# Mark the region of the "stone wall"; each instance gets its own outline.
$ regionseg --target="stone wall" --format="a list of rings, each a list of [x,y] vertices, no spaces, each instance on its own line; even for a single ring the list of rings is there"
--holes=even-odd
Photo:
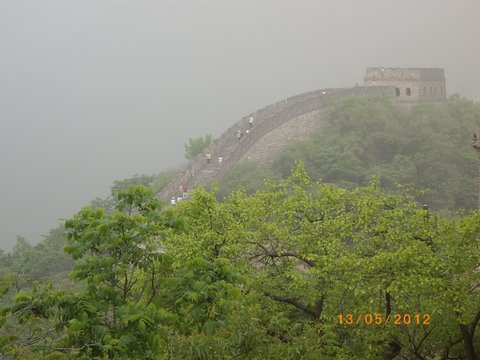
[[[313,133],[319,131],[324,123],[325,116],[329,111],[326,109],[320,109],[299,116],[289,121],[275,129],[265,135],[252,145],[238,162],[252,161],[264,168],[269,168],[273,163],[276,154],[277,154],[290,145],[296,142],[309,139]]]
[[[398,101],[408,102],[431,101],[446,101],[446,90],[444,70],[440,68],[376,68],[367,68],[364,81],[365,87],[382,86],[388,86],[394,88],[394,95]]]
[[[236,134],[239,129],[244,133],[249,126],[248,122],[250,114],[245,116],[229,128],[221,137],[217,139],[201,154],[187,165],[186,169],[157,195],[161,199],[167,200],[173,195],[177,194],[181,185],[185,186],[190,189],[197,184],[205,184],[215,179],[219,179],[244,158],[249,150],[265,136],[279,129],[278,134],[282,139],[286,139],[289,130],[299,125],[294,121],[304,121],[306,127],[305,132],[299,131],[300,136],[307,136],[318,124],[312,121],[315,117],[315,113],[323,109],[327,109],[332,103],[345,96],[351,95],[368,96],[392,96],[392,87],[359,87],[347,89],[325,89],[314,91],[291,97],[261,109],[253,113],[254,125],[249,134],[244,135],[239,141]],[[266,144],[257,146],[263,146],[261,152],[264,163],[269,162],[284,145],[279,137],[279,146],[269,147],[267,142],[273,143],[275,138],[274,134],[266,138]],[[208,165],[205,158],[207,151],[211,153],[213,160]],[[216,160],[220,156],[224,159],[221,167]],[[281,130],[283,125],[288,123],[285,127]]]
[[[446,100],[446,94],[444,70],[439,68],[426,69],[422,68],[368,68],[365,77],[365,86],[343,89],[323,89],[305,93],[282,100],[245,116],[233,125],[221,136],[217,139],[201,154],[187,165],[184,171],[179,175],[156,196],[167,201],[172,195],[177,194],[181,185],[185,186],[190,189],[197,184],[205,184],[219,179],[238,163],[249,160],[258,162],[263,166],[270,166],[277,153],[293,142],[305,139],[321,127],[332,104],[344,97],[350,95],[367,96],[386,96],[396,101],[402,106],[408,106],[419,101],[437,101],[442,102]],[[251,130],[248,122],[251,114],[254,118],[254,125]],[[208,164],[205,157],[208,152],[212,155],[212,161]],[[241,139],[236,138],[239,130],[243,135]],[[223,158],[222,165],[218,161],[218,156]],[[245,134],[248,128],[250,133]]]

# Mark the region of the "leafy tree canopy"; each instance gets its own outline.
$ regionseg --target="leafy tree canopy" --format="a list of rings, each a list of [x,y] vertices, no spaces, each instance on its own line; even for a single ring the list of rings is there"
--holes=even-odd
[[[189,138],[188,143],[185,144],[185,158],[188,160],[192,160],[194,159],[211,143],[213,138],[212,134],[208,134],[204,136],[206,137],[201,136],[196,138]]]
[[[259,298],[259,302],[268,309],[256,326],[270,335],[268,351],[278,357],[305,358],[379,358],[392,359],[397,356],[405,358],[434,358],[445,353],[470,359],[479,348],[480,338],[475,333],[480,317],[478,285],[480,257],[478,237],[480,220],[478,212],[453,221],[422,207],[407,193],[386,193],[375,178],[365,187],[348,190],[324,183],[315,183],[310,180],[303,166],[299,165],[289,178],[277,184],[271,183],[266,190],[250,195],[240,191],[234,193],[222,202],[217,201],[214,194],[197,189],[189,202],[180,204],[176,209],[186,220],[187,232],[166,239],[165,247],[179,267],[186,258],[200,255],[207,259],[227,258],[246,279],[245,289]],[[378,320],[405,313],[425,316],[430,324],[419,323],[415,327],[395,324],[338,326],[338,314],[379,314]]]
[[[476,203],[475,183],[478,171],[475,152],[471,148],[470,141],[473,133],[480,125],[480,105],[456,96],[446,105],[423,104],[417,105],[408,111],[403,111],[393,105],[388,99],[361,97],[352,97],[342,100],[332,112],[324,129],[310,140],[293,145],[282,153],[274,164],[273,171],[286,178],[295,161],[302,160],[312,178],[350,188],[366,185],[374,175],[378,175],[381,183],[386,189],[393,190],[397,184],[425,191],[418,199],[437,209],[448,209],[452,211],[462,208],[473,209]]]
[[[237,191],[220,203],[214,194],[197,187],[190,200],[166,209],[141,185],[117,193],[116,211],[109,215],[101,209],[85,208],[65,223],[69,241],[66,250],[75,261],[71,277],[83,285],[75,291],[56,290],[50,285],[36,284],[32,291],[18,293],[0,311],[0,351],[13,358],[50,358],[215,359],[235,358],[252,359],[278,358],[297,359],[437,358],[441,357],[475,359],[480,347],[478,324],[480,320],[479,265],[480,214],[476,212],[450,219],[421,206],[406,192],[386,193],[375,179],[366,186],[350,190],[311,180],[300,162],[289,178],[277,183],[270,182],[265,189],[252,195]],[[370,315],[379,323],[339,323],[339,315]],[[402,314],[401,325],[395,322],[396,314]],[[405,324],[404,314],[410,314],[410,324]]]
[[[246,163],[210,193],[197,187],[189,200],[170,208],[152,197],[152,177],[138,177],[117,186],[107,208],[85,207],[61,228],[52,231],[41,246],[31,246],[20,236],[12,254],[0,253],[1,268],[18,269],[18,273],[0,273],[0,353],[8,358],[104,359],[109,358],[153,359],[368,359],[373,358],[476,359],[480,351],[480,291],[480,214],[476,211],[447,217],[434,209],[474,208],[475,155],[468,141],[480,118],[479,106],[456,96],[447,106],[420,105],[407,112],[400,112],[384,99],[350,98],[339,103],[323,133],[284,152],[275,165],[273,174]],[[36,281],[40,273],[48,274],[63,246],[73,262],[71,278],[78,286],[68,290],[37,281],[25,290],[22,276]],[[426,188],[424,195],[411,194],[405,187]],[[284,176],[282,181],[259,181],[276,174]],[[347,314],[355,314],[354,323],[348,323]],[[430,208],[423,208],[415,199],[428,203]],[[369,325],[365,315],[373,314]],[[405,314],[411,315],[407,325]]]

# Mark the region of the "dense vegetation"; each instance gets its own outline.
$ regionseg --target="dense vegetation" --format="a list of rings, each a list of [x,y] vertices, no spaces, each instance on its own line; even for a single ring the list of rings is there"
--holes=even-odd
[[[213,135],[211,134],[207,134],[204,138],[203,136],[196,138],[189,138],[188,143],[184,144],[185,150],[185,158],[188,160],[192,160],[196,158],[204,149],[208,147],[212,141],[213,139]]]
[[[234,172],[219,183],[221,197],[241,186],[252,193],[252,184],[260,184],[263,177],[284,178],[288,176],[296,160],[303,160],[311,179],[332,183],[351,189],[357,186],[364,186],[375,176],[379,176],[381,184],[388,190],[394,190],[398,184],[408,188],[423,190],[423,194],[416,199],[438,210],[474,209],[476,204],[476,179],[478,171],[475,153],[471,147],[472,134],[480,126],[480,105],[456,96],[446,105],[423,104],[415,106],[408,112],[393,106],[388,99],[359,97],[353,97],[342,100],[335,108],[323,130],[308,141],[298,143],[285,150],[277,159],[271,171],[260,170],[253,164],[240,166],[240,171]]]
[[[480,105],[455,97],[447,106],[420,105],[405,113],[383,99],[349,98],[338,104],[322,133],[281,153],[272,170],[260,169],[250,162],[237,167],[210,192],[197,187],[189,200],[169,208],[151,196],[173,178],[174,170],[157,176],[140,175],[114,183],[109,199],[97,199],[59,227],[51,231],[39,245],[32,246],[20,236],[12,253],[0,253],[0,358],[17,359],[333,359],[474,359],[480,354],[480,241],[480,213],[453,213],[458,208],[474,209],[477,166],[469,139],[480,122]],[[426,189],[421,194],[407,188]]]
[[[225,359],[233,358],[256,359],[296,359],[445,358],[474,357],[480,346],[480,336],[476,330],[480,317],[478,283],[480,215],[476,212],[456,220],[449,220],[420,206],[404,193],[386,194],[375,181],[366,187],[348,190],[323,183],[312,183],[300,163],[291,177],[252,196],[237,191],[222,202],[217,201],[214,194],[196,188],[190,201],[165,209],[141,185],[116,193],[116,212],[108,214],[101,209],[87,207],[65,223],[68,242],[66,250],[75,260],[71,278],[83,286],[67,291],[37,282],[31,291],[17,291],[1,312],[1,351],[11,357],[24,359],[33,358]],[[349,324],[348,314],[372,314],[371,323],[367,316],[358,323]],[[402,314],[402,321],[411,324],[394,324],[396,314]],[[345,323],[338,324],[341,313]]]

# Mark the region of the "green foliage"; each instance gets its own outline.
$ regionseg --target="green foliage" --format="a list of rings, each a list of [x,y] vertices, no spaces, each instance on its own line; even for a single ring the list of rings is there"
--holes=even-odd
[[[159,192],[160,191],[166,186],[177,176],[179,172],[179,168],[176,168],[172,169],[163,171],[157,175],[156,176],[151,186],[155,193]]]
[[[70,277],[84,285],[77,291],[57,291],[49,284],[35,283],[32,291],[19,293],[12,297],[12,301],[0,310],[0,351],[11,358],[112,358],[157,359],[163,356],[171,358],[222,359],[227,353],[234,357],[253,353],[255,344],[259,343],[261,333],[249,318],[252,313],[242,288],[244,280],[225,259],[185,259],[181,267],[173,266],[172,257],[163,251],[162,243],[168,235],[183,231],[172,210],[162,211],[160,202],[152,197],[152,192],[140,185],[116,193],[117,212],[108,215],[103,209],[85,208],[65,223],[68,240],[65,250],[75,261]]]
[[[103,208],[109,215],[115,211],[116,203],[116,194],[120,191],[128,189],[129,187],[141,185],[152,188],[155,193],[157,193],[172,181],[178,173],[179,169],[171,169],[163,171],[157,175],[134,175],[133,177],[122,180],[116,180],[111,187],[111,195],[105,198],[97,198],[90,202],[90,206],[94,208]]]
[[[373,176],[378,175],[382,186],[389,190],[393,190],[397,184],[412,188],[425,190],[418,200],[429,204],[432,208],[455,210],[462,208],[471,209],[475,208],[475,179],[477,175],[476,154],[471,148],[470,140],[473,132],[480,126],[480,105],[458,97],[445,106],[426,104],[417,105],[406,113],[393,106],[387,99],[378,98],[352,97],[341,101],[330,115],[327,126],[311,140],[294,145],[282,153],[274,165],[274,170],[286,178],[295,160],[302,160],[312,178],[350,188],[366,185]]]
[[[174,335],[169,340],[170,358],[209,359],[242,358],[256,358],[266,336],[255,317],[256,311],[255,299],[246,295],[242,289],[245,279],[237,273],[228,260],[219,258],[212,260],[197,258],[180,268],[168,281],[167,286],[169,290],[165,292],[163,302],[171,312],[178,314],[179,321]]]
[[[130,178],[125,179],[121,180],[115,180],[111,187],[111,195],[105,198],[96,198],[90,202],[90,206],[94,208],[102,208],[109,214],[113,213],[116,208],[116,195],[120,192],[125,190],[129,188],[129,187],[142,185],[146,187],[150,187],[159,180],[160,184],[165,177],[165,173],[161,173],[160,175],[147,175],[143,174],[141,175],[137,174]]]
[[[474,213],[456,220],[450,220],[423,208],[408,194],[402,192],[389,194],[383,191],[378,180],[374,180],[365,187],[348,190],[324,183],[312,183],[301,163],[289,178],[253,195],[235,192],[222,203],[215,201],[215,195],[196,188],[190,200],[177,207],[176,211],[187,220],[186,233],[175,234],[165,242],[166,250],[174,259],[175,266],[181,267],[184,260],[197,254],[211,261],[226,258],[246,280],[244,287],[266,310],[264,314],[258,312],[257,328],[264,330],[264,344],[255,354],[265,351],[277,358],[392,358],[397,348],[403,358],[410,358],[412,353],[425,358],[434,358],[445,352],[462,356],[469,341],[462,337],[461,329],[467,329],[473,348],[478,347],[479,335],[475,333],[480,317],[480,296],[478,292],[480,255],[478,239],[480,228],[479,213]],[[359,324],[339,325],[337,315],[348,314],[380,314],[383,319],[396,314],[429,314],[431,324],[399,325],[392,324],[374,325]],[[197,292],[189,293],[193,301],[200,298]]]
[[[196,138],[189,138],[188,143],[185,144],[185,158],[188,160],[193,160],[211,143],[213,138],[212,134],[208,134],[204,136],[206,137],[201,136]]]
[[[85,284],[82,290],[76,293],[56,292],[50,286],[42,287],[36,286],[32,293],[21,293],[13,298],[13,303],[2,312],[10,315],[9,322],[14,320],[24,327],[17,334],[17,339],[6,346],[6,350],[17,357],[44,354],[43,350],[50,352],[56,349],[63,349],[70,354],[99,358],[115,356],[146,359],[154,357],[162,341],[164,316],[152,302],[157,294],[164,269],[168,264],[158,241],[166,230],[171,214],[160,212],[161,204],[152,198],[144,187],[140,185],[117,193],[118,212],[107,216],[102,209],[85,208],[65,223],[69,244],[65,248],[75,261],[71,277]],[[26,332],[27,337],[37,337],[33,347],[22,348],[26,340],[21,335]]]
[[[457,358],[474,359],[480,352],[480,271],[480,213],[476,211],[449,216],[420,206],[415,197],[439,208],[469,207],[472,195],[464,191],[476,174],[474,155],[467,140],[478,123],[480,112],[477,105],[457,97],[447,106],[418,105],[408,113],[399,112],[387,100],[349,98],[339,104],[323,134],[286,151],[274,168],[286,178],[278,182],[263,180],[270,175],[249,163],[241,165],[211,193],[197,186],[188,200],[168,208],[152,197],[151,178],[142,178],[129,187],[119,184],[107,209],[86,207],[64,224],[68,240],[65,250],[75,261],[70,275],[77,284],[76,289],[58,290],[48,283],[34,282],[30,289],[22,289],[21,282],[43,268],[45,275],[54,270],[54,248],[63,248],[64,228],[52,232],[42,246],[33,247],[20,237],[12,254],[0,253],[2,269],[18,268],[20,277],[0,275],[0,296],[5,297],[0,312],[0,353],[8,358],[97,359],[112,358],[145,359],[424,359]],[[396,314],[420,315],[420,323],[394,324]],[[420,186],[428,189],[421,197],[404,189]],[[339,323],[339,314],[344,318],[353,313],[354,324]],[[365,324],[367,313],[381,320],[380,324]],[[430,324],[423,323],[426,314]]]
[[[11,253],[5,253],[0,250],[0,273],[5,274],[9,274],[9,278],[12,283],[10,287],[11,291],[18,291],[26,286],[30,286],[32,281],[43,279],[48,279],[55,282],[69,287],[73,285],[69,279],[67,273],[72,267],[72,260],[63,250],[67,243],[64,226],[60,225],[53,229],[38,244],[31,246],[25,238],[18,235],[16,245]],[[91,202],[91,207],[96,208],[103,208],[108,215],[114,213],[118,198],[115,194],[137,185],[151,186],[151,190],[144,190],[151,194],[152,191],[156,192],[168,183],[176,174],[178,170],[169,170],[156,175],[136,175],[129,179],[119,181],[115,181],[111,188],[113,195],[103,199],[97,198]]]
[[[128,189],[129,187],[136,186],[140,185],[149,186],[156,180],[156,175],[147,175],[143,174],[141,175],[137,174],[130,178],[122,180],[115,180],[111,188],[112,195],[118,192]]]
[[[41,242],[34,246],[30,245],[25,238],[18,236],[16,244],[12,252],[7,254],[0,254],[0,269],[2,274],[8,274],[12,282],[10,288],[17,291],[30,284],[32,280],[44,279],[55,274],[60,274],[70,270],[72,266],[72,260],[64,253],[63,249],[66,244],[66,238],[63,226],[59,226],[50,231]]]
[[[52,229],[46,237],[40,243],[33,247],[33,255],[28,267],[36,272],[32,275],[33,279],[37,279],[46,278],[52,274],[64,272],[71,270],[72,266],[72,262],[70,257],[66,255],[62,248],[67,244],[64,226],[60,225],[56,228]]]
[[[11,279],[9,276],[5,275],[1,274],[3,275],[0,275],[0,302],[2,301],[5,295],[9,292],[11,284]]]
[[[218,188],[218,193],[217,195],[219,199],[223,199],[236,190],[242,189],[244,191],[248,194],[252,194],[259,190],[265,189],[265,179],[275,179],[274,173],[265,169],[260,169],[256,163],[252,162],[246,162],[236,166],[232,169],[219,181]]]

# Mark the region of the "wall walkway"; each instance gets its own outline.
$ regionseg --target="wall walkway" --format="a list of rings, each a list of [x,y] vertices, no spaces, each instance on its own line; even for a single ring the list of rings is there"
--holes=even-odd
[[[247,152],[266,135],[271,133],[285,124],[305,115],[327,109],[337,100],[346,96],[354,95],[361,96],[394,96],[392,87],[356,87],[341,89],[322,89],[294,96],[263,108],[253,113],[254,125],[248,134],[244,134],[249,127],[249,114],[234,124],[221,136],[210,144],[207,149],[188,164],[184,172],[180,174],[168,185],[157,194],[158,198],[166,201],[174,195],[178,194],[180,186],[186,186],[189,190],[198,184],[206,184],[225,175],[228,171],[242,160]],[[206,156],[207,151],[212,154],[212,161],[207,165]],[[238,141],[237,130],[242,130],[243,137]],[[219,166],[218,161],[219,156],[223,157],[223,162]],[[272,157],[277,150],[272,147]],[[265,149],[263,153],[265,158]]]

